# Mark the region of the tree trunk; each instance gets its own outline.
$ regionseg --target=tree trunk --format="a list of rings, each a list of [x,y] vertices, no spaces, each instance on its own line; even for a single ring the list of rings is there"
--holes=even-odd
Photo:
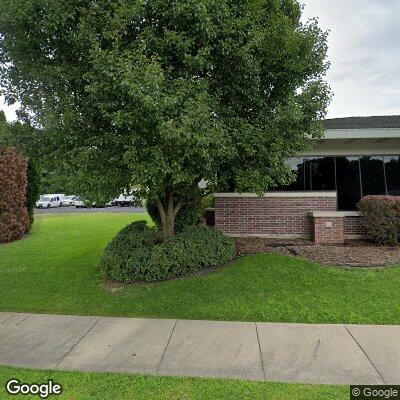
[[[172,189],[169,188],[166,190],[164,202],[162,202],[160,198],[156,199],[157,206],[159,213],[161,221],[162,227],[162,237],[163,243],[169,239],[174,235],[175,229],[175,219],[176,215],[181,207],[179,200],[175,205],[174,201]]]

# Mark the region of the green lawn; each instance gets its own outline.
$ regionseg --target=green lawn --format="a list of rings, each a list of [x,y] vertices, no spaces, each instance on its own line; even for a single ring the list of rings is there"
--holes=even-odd
[[[71,400],[112,400],[116,399],[133,400],[149,400],[154,399],[183,400],[232,399],[236,400],[251,399],[286,400],[290,399],[303,400],[321,400],[325,399],[336,400],[349,399],[349,387],[341,386],[315,385],[296,385],[273,383],[263,383],[233,380],[189,378],[156,377],[120,374],[85,373],[75,372],[47,371],[38,371],[5,367],[0,367],[0,399],[38,399],[38,397],[28,396],[14,396],[8,395],[5,389],[6,382],[11,378],[19,379],[23,383],[46,383],[49,378],[63,387],[63,392],[61,396],[52,396],[48,398]]]
[[[98,214],[53,215],[37,217],[32,234],[29,238],[7,245],[0,246],[0,311],[37,312],[71,314],[160,317],[167,318],[265,321],[317,323],[355,323],[400,324],[400,267],[378,270],[349,270],[329,268],[302,260],[277,254],[249,256],[238,260],[231,265],[207,276],[139,286],[127,286],[117,293],[106,292],[103,287],[98,264],[104,246],[119,229],[134,219],[143,218],[143,215],[115,214]]]

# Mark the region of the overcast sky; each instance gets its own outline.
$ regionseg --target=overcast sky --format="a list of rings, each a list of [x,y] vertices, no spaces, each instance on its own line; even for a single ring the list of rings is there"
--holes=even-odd
[[[400,0],[301,0],[304,5],[304,18],[319,17],[320,26],[325,30],[329,30],[329,58],[332,65],[327,77],[334,94],[334,98],[329,108],[328,117],[337,117],[371,115],[381,115],[400,114],[400,26],[398,19],[400,12]],[[4,109],[8,120],[15,119],[15,107],[6,107],[0,98],[0,108]]]
[[[400,0],[303,0],[305,18],[318,17],[320,25],[323,29],[330,31],[328,42],[329,46],[329,59],[332,65],[327,77],[334,94],[334,98],[329,108],[328,117],[334,117],[400,114],[400,26],[399,22],[400,8]]]

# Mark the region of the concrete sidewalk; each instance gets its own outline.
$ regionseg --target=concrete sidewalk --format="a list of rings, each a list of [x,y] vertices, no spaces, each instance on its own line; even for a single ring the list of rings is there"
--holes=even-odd
[[[69,370],[123,372],[163,375],[233,378],[251,380],[309,383],[354,384],[400,384],[400,326],[319,325],[239,322],[144,319],[4,313],[0,313],[0,365]]]

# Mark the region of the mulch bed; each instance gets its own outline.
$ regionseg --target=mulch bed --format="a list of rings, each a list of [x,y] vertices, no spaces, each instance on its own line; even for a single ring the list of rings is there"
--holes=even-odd
[[[240,256],[257,253],[264,253],[277,252],[286,255],[296,256],[307,259],[311,261],[321,263],[332,266],[353,267],[382,267],[400,264],[400,246],[391,247],[385,246],[379,246],[367,241],[355,240],[351,240],[342,245],[319,245],[307,240],[281,240],[257,238],[237,238],[236,242],[238,254]]]

